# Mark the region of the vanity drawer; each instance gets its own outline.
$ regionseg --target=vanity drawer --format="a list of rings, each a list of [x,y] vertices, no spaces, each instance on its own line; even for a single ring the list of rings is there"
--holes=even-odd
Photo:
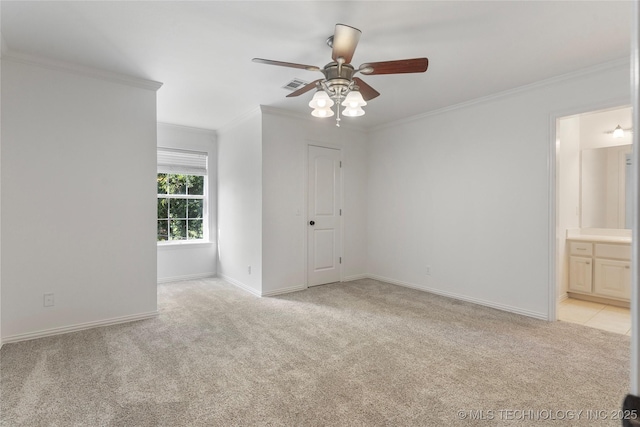
[[[572,241],[570,244],[570,254],[575,255],[592,256],[593,244],[589,242],[583,242]]]
[[[630,245],[624,245],[606,244],[596,243],[595,246],[596,257],[613,258],[628,260],[631,258],[631,249]]]

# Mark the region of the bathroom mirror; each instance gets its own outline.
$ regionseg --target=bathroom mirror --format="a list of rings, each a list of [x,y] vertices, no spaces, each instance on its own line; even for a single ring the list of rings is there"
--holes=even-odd
[[[620,229],[631,228],[630,224],[631,216],[630,212],[631,204],[628,195],[631,186],[628,182],[630,178],[631,145],[616,146],[581,150],[581,228],[603,228]]]

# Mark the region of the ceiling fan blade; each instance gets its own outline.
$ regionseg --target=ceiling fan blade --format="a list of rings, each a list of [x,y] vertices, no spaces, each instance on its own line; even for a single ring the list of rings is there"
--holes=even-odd
[[[375,90],[361,79],[357,77],[352,78],[356,84],[359,88],[361,94],[366,101],[373,99],[381,94]]]
[[[375,62],[362,64],[359,68],[360,72],[365,75],[388,74],[413,73],[418,73],[425,72],[428,67],[428,58],[416,58],[414,59],[397,60],[391,61]]]
[[[323,79],[319,79],[317,80],[312,82],[300,88],[286,96],[287,97],[295,97],[305,93],[313,89],[318,85],[316,84],[322,80]]]
[[[259,58],[253,58],[252,61],[258,63],[270,65],[274,65],[292,68],[303,69],[310,71],[320,71],[320,68],[316,66],[307,65],[287,62],[277,61]]]
[[[333,44],[332,59],[337,62],[337,58],[342,57],[348,65],[351,61],[361,35],[361,31],[359,29],[343,24],[336,24],[333,39]]]

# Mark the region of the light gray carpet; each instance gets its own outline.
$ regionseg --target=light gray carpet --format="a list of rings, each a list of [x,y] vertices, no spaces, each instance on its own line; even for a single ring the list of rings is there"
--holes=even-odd
[[[2,426],[359,426],[620,425],[620,421],[594,421],[583,415],[579,421],[540,422],[503,419],[499,410],[618,410],[629,387],[629,337],[562,322],[549,323],[370,280],[328,285],[278,297],[259,299],[217,279],[159,285],[159,318],[8,345],[1,349],[0,405]],[[459,420],[457,411],[484,410],[490,421]]]

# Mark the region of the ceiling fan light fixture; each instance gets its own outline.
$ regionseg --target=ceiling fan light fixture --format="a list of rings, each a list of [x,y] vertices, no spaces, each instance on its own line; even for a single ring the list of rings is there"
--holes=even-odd
[[[620,138],[624,137],[624,132],[623,128],[619,125],[614,129],[613,133],[613,137],[616,138]]]
[[[309,103],[309,107],[316,109],[330,109],[334,105],[334,101],[330,98],[326,92],[322,90],[318,90],[314,95],[312,99]]]
[[[389,74],[422,73],[428,69],[428,61],[427,57],[377,62],[363,63],[356,69],[351,62],[362,32],[358,29],[344,24],[336,24],[334,34],[327,39],[327,43],[332,50],[331,61],[322,68],[315,66],[253,57],[252,62],[270,65],[321,72],[323,77],[296,89],[286,97],[296,97],[311,91],[315,88],[316,92],[308,105],[313,109],[312,116],[322,118],[336,115],[336,126],[340,126],[340,120],[341,113],[350,117],[357,117],[365,114],[362,107],[368,104],[365,100],[372,100],[381,94],[354,74],[359,72],[366,75]],[[331,108],[336,104],[340,104],[345,108],[341,111],[337,105],[334,113]]]

